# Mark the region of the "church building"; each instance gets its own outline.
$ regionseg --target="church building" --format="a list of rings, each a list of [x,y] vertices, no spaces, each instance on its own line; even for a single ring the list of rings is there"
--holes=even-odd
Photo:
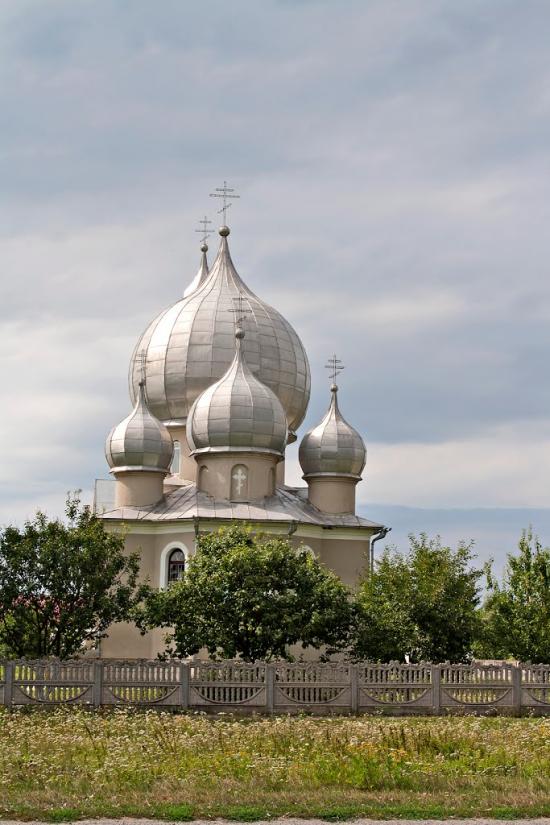
[[[372,539],[386,528],[355,514],[355,493],[366,463],[366,448],[361,436],[340,413],[336,380],[338,361],[334,359],[333,381],[324,417],[303,436],[298,452],[305,486],[292,488],[285,483],[285,452],[305,418],[310,395],[310,369],[306,352],[295,330],[280,313],[256,296],[241,279],[232,261],[228,245],[229,227],[221,226],[219,249],[212,267],[208,268],[206,242],[201,246],[202,257],[198,274],[178,301],[158,314],[139,338],[129,365],[129,388],[133,411],[108,434],[105,453],[114,482],[114,495],[108,504],[96,490],[95,510],[109,528],[125,530],[127,552],[140,552],[142,573],[154,586],[165,587],[182,576],[198,535],[240,521],[257,532],[288,537],[295,546],[303,545],[352,587],[367,566]],[[161,630],[142,636],[133,625],[114,625],[101,644],[101,657],[154,658],[163,647]]]

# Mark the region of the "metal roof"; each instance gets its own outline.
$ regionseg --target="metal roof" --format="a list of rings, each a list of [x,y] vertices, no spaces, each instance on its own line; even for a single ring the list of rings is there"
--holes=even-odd
[[[226,500],[218,500],[198,490],[195,484],[187,483],[166,495],[162,501],[155,505],[138,508],[125,507],[111,510],[100,514],[101,518],[108,520],[140,521],[153,522],[190,521],[197,518],[207,520],[239,520],[247,522],[274,522],[308,524],[327,528],[336,527],[381,529],[383,525],[352,514],[325,514],[310,504],[307,499],[307,488],[297,488],[283,487],[277,488],[273,496],[250,502],[233,502]]]
[[[197,452],[217,452],[236,449],[283,454],[287,440],[287,429],[285,411],[274,392],[253,375],[246,362],[241,345],[245,332],[238,327],[235,336],[236,349],[233,362],[223,377],[204,391],[195,402],[189,414],[187,424],[187,439],[193,454]]]
[[[171,465],[174,447],[171,435],[165,426],[150,413],[146,403],[144,382],[140,381],[136,403],[130,415],[112,429],[107,438],[105,448],[106,459],[113,471],[132,470],[157,470],[166,473]]]
[[[222,226],[220,247],[214,264],[198,288],[158,315],[140,337],[131,360],[129,378],[131,399],[135,400],[141,375],[140,352],[146,351],[147,400],[152,413],[165,422],[173,421],[184,422],[195,399],[226,372],[234,357],[234,317],[235,301],[241,298],[247,315],[247,337],[243,346],[249,367],[277,396],[285,409],[289,429],[295,432],[305,416],[310,394],[310,370],[305,350],[295,330],[279,312],[258,298],[242,281],[233,264],[227,242],[228,230]]]
[[[313,475],[348,475],[360,478],[366,462],[366,449],[362,437],[343,417],[339,409],[337,395],[338,387],[334,383],[331,387],[331,402],[328,410],[320,423],[309,431],[302,440],[299,450],[299,460],[305,477]]]
[[[207,257],[208,246],[205,242],[201,247],[201,260],[199,269],[196,276],[185,290],[183,294],[184,298],[196,291],[204,282],[207,279],[209,272]]]

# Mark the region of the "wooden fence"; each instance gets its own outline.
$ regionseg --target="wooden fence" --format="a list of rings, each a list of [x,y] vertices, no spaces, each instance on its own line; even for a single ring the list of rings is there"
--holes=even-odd
[[[348,713],[430,714],[465,713],[550,714],[550,665],[514,665],[388,664],[259,663],[196,661],[119,661],[106,659],[65,661],[0,661],[0,705],[11,707],[35,705],[135,706],[208,712],[313,713],[322,715]]]

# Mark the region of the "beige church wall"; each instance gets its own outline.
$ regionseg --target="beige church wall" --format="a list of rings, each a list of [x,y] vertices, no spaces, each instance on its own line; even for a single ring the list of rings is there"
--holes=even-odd
[[[276,466],[279,460],[276,455],[257,453],[243,453],[228,455],[224,453],[207,453],[197,456],[198,474],[198,483],[199,489],[218,499],[250,501],[272,495],[276,481]],[[248,471],[248,490],[239,498],[231,496],[231,481],[233,470],[237,465],[244,465]]]
[[[314,527],[300,525],[290,539],[294,547],[303,545],[309,548],[319,560],[338,575],[346,585],[355,588],[363,575],[367,572],[370,538],[376,531],[336,530],[320,530]],[[148,579],[153,586],[165,586],[168,561],[171,550],[180,546],[189,557],[194,553],[195,541],[194,529],[187,523],[184,530],[175,525],[160,524],[139,526],[143,533],[133,532],[134,525],[128,524],[130,531],[126,536],[125,553],[139,552],[141,557],[141,580]],[[163,639],[167,629],[157,629],[142,636],[134,625],[116,624],[109,629],[107,638],[101,641],[100,657],[111,658],[154,658],[165,649]],[[268,534],[276,533],[282,537],[288,537],[288,524],[258,523],[253,525],[255,530]],[[292,653],[306,660],[316,660],[320,652],[313,650],[302,651],[299,647]],[[220,528],[221,522],[205,522],[200,525],[201,531],[207,532]],[[115,525],[106,522],[107,529],[115,529]]]
[[[142,471],[119,472],[113,473],[115,480],[115,508],[130,506],[138,507],[155,504],[163,498],[163,485],[164,473]]]
[[[169,556],[171,551],[179,547],[189,556],[193,555],[195,548],[195,532],[189,529],[189,525],[185,525],[186,529],[182,531],[176,527],[166,532],[160,527],[161,532],[139,534],[130,532],[126,535],[124,552],[128,555],[137,551],[140,555],[140,581],[148,581],[154,587],[166,586],[166,579]],[[131,623],[116,623],[109,628],[107,637],[101,641],[99,655],[103,658],[146,658],[153,659],[165,649],[163,638],[168,629],[156,629],[144,635]],[[116,526],[105,523],[106,528],[114,530]]]
[[[285,482],[285,461],[284,459],[278,463],[276,469],[276,486],[280,487],[284,486]]]
[[[117,623],[109,627],[108,636],[100,641],[99,656],[103,658],[125,659],[132,658],[154,659],[166,648],[163,639],[168,630],[163,628],[157,628],[143,635],[133,623]]]
[[[370,543],[368,539],[357,541],[347,541],[343,539],[329,539],[322,542],[319,558],[325,565],[336,573],[348,587],[356,588],[362,576],[367,572]]]
[[[197,482],[198,469],[196,459],[190,454],[190,450],[186,436],[186,429],[185,425],[167,426],[174,442],[179,442],[180,448],[179,471],[177,475],[179,479],[193,482]],[[277,486],[283,486],[285,478],[285,460],[278,462],[276,469],[276,482]]]
[[[316,507],[324,513],[355,513],[355,490],[358,480],[354,478],[317,476],[312,476],[306,479],[308,484],[308,500]]]
[[[371,533],[366,533],[364,538],[327,538],[293,535],[293,543],[296,547],[302,544],[310,548],[314,553],[317,559],[338,575],[347,586],[355,588],[364,574],[368,571],[370,543],[370,536],[377,532],[373,530]],[[325,532],[330,536],[330,531]]]
[[[139,552],[141,560],[140,565],[140,581],[148,580],[153,587],[166,586],[166,574],[169,555],[172,550],[181,547],[187,556],[193,555],[195,547],[195,533],[187,523],[184,530],[174,527],[166,532],[164,526],[159,526],[155,532],[139,533],[130,532],[126,537],[125,546],[125,552],[129,554],[135,552]]]

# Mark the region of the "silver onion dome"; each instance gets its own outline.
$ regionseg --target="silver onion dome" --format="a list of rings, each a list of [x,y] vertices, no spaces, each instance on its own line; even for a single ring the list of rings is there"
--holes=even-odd
[[[204,282],[208,276],[209,272],[207,257],[208,246],[205,242],[201,246],[201,261],[199,269],[195,277],[189,285],[184,291],[183,296],[184,298],[196,291]]]
[[[172,459],[174,446],[171,435],[165,426],[149,412],[145,396],[145,386],[143,380],[138,387],[138,396],[132,412],[125,419],[112,429],[106,441],[105,455],[112,472],[127,470],[138,470],[168,472]]]
[[[346,422],[339,410],[337,395],[338,387],[334,383],[331,387],[332,396],[329,409],[319,424],[308,432],[301,441],[299,452],[299,461],[305,477],[316,475],[342,475],[360,478],[366,462],[366,449],[362,438],[358,432]]]
[[[235,333],[236,349],[232,363],[220,380],[210,386],[196,399],[189,414],[186,433],[192,453],[211,452],[258,452],[284,454],[287,440],[287,425],[285,412],[276,395],[253,374],[246,363],[242,343],[245,334],[239,327]]]
[[[227,239],[229,229],[222,226],[220,247],[215,261],[207,276],[196,290],[159,314],[147,328],[139,340],[131,360],[129,378],[131,399],[135,400],[141,371],[140,353],[145,350],[148,403],[152,412],[166,424],[184,424],[195,399],[225,373],[234,358],[234,312],[237,299],[241,298],[247,321],[247,335],[243,345],[247,363],[256,376],[276,394],[283,406],[290,431],[295,432],[305,416],[310,394],[310,370],[304,347],[291,325],[275,310],[252,293],[238,275],[230,256]]]

